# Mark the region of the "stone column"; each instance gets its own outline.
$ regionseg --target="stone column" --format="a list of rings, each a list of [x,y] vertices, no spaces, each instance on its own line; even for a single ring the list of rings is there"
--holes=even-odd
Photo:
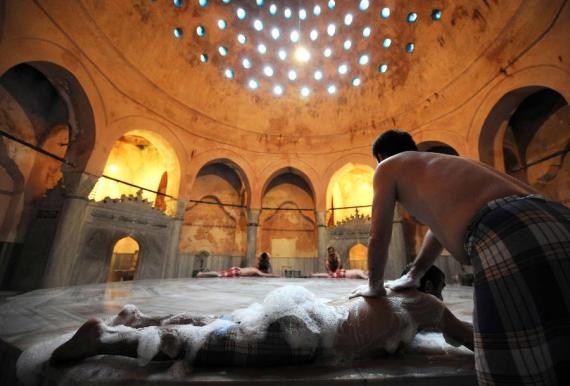
[[[178,247],[179,247],[180,235],[182,226],[184,219],[184,215],[187,203],[186,201],[182,200],[177,201],[176,213],[174,219],[172,220],[170,244],[168,249],[168,253],[166,269],[163,276],[168,278],[177,277],[181,277],[181,273],[180,270],[181,264]]]
[[[328,233],[326,225],[326,211],[316,211],[317,227],[317,256],[318,260],[323,259],[327,255]]]
[[[57,228],[49,256],[43,282],[44,287],[66,286],[72,284],[76,260],[78,258],[85,213],[89,202],[88,197],[97,181],[98,177],[80,172],[76,171],[67,171],[63,170],[63,182],[64,202],[59,217]]]
[[[246,258],[248,266],[255,266],[256,261],[256,257],[257,235],[259,224],[259,219],[261,210],[259,209],[248,208],[247,211],[247,243]]]

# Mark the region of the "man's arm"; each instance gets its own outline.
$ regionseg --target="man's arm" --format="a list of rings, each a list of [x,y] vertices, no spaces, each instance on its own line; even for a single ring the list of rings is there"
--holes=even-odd
[[[360,296],[372,296],[385,295],[384,282],[384,271],[388,256],[388,249],[391,238],[394,210],[396,198],[396,187],[393,175],[395,170],[391,163],[384,162],[377,167],[373,182],[374,196],[372,206],[372,213],[368,251],[369,284],[367,288],[360,287],[354,291],[351,297]]]
[[[410,269],[407,273],[397,280],[390,282],[387,286],[392,289],[397,291],[409,288],[415,288],[419,287],[421,278],[433,264],[436,258],[441,254],[443,247],[430,229],[425,236],[419,253],[414,260]]]

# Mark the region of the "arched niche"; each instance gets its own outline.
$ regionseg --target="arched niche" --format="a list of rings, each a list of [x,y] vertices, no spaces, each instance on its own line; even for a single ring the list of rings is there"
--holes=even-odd
[[[105,164],[103,174],[94,187],[89,197],[96,201],[101,201],[107,197],[114,198],[119,198],[123,195],[135,195],[139,190],[138,186],[145,188],[142,192],[142,197],[147,200],[155,207],[172,216],[176,213],[176,200],[170,197],[177,197],[180,186],[180,167],[177,155],[171,145],[157,133],[146,130],[133,130],[122,135],[113,145]],[[162,192],[168,196],[159,195],[152,192]]]
[[[550,88],[532,86],[511,91],[500,99],[485,122],[480,141],[480,152],[486,156],[484,161],[532,186],[547,197],[570,204],[570,192],[568,188],[570,181],[570,166],[567,155],[570,144],[570,108],[566,99],[557,91]]]
[[[139,263],[139,259],[140,247],[138,242],[134,238],[127,236],[117,241],[114,245],[108,275],[107,282],[124,281],[133,280]]]
[[[200,169],[194,181],[190,195],[190,201],[187,205],[181,232],[179,248],[180,253],[193,254],[195,255],[201,251],[206,251],[213,256],[244,256],[246,248],[247,228],[246,208],[249,198],[249,186],[242,171],[230,161],[225,159],[218,159],[208,163]]]
[[[293,168],[285,168],[274,173],[264,186],[261,199],[262,209],[259,221],[259,233],[257,250],[267,251],[271,254],[273,261],[290,259],[316,257],[316,229],[314,189],[306,177],[300,171]]]
[[[363,215],[371,216],[371,207],[373,195],[373,181],[374,169],[368,165],[353,163],[349,162],[336,171],[332,176],[329,182],[326,195],[327,209],[327,224],[331,226],[353,215],[357,212]],[[338,209],[333,208],[353,207],[355,206],[368,206],[360,208]]]
[[[368,251],[368,247],[360,243],[357,243],[350,248],[348,253],[348,257],[349,265],[350,269],[360,269],[366,271],[368,270],[368,263],[367,259]]]

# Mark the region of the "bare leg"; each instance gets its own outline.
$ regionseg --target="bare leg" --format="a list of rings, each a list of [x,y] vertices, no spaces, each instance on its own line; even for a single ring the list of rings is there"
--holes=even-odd
[[[329,274],[325,273],[314,273],[310,275],[310,277],[319,278],[326,278],[330,277]]]
[[[101,319],[90,319],[80,327],[73,337],[54,351],[50,359],[51,364],[56,364],[84,359],[90,357],[103,354],[125,356],[137,358],[138,354],[137,351],[139,343],[139,339],[145,334],[146,328],[139,329],[135,329],[127,327],[108,327]],[[179,338],[175,327],[161,327],[159,331],[160,337],[160,342],[159,351],[152,360],[161,360],[181,357],[184,351],[184,346]]]
[[[273,274],[265,273],[254,267],[245,267],[240,269],[240,276],[245,277],[251,277],[255,276],[266,277],[278,277],[277,275]]]
[[[367,274],[363,271],[359,269],[353,269],[349,270],[346,270],[345,275],[346,278],[351,279],[367,279],[369,278]]]
[[[126,304],[122,309],[116,316],[105,322],[109,326],[113,326],[122,325],[131,327],[136,328],[151,326],[158,326],[163,324],[163,321],[172,317],[172,315],[168,315],[159,317],[154,317],[143,314],[137,307],[131,304]]]
[[[198,272],[196,277],[210,278],[211,277],[219,277],[219,273],[214,271],[210,271],[206,272]]]

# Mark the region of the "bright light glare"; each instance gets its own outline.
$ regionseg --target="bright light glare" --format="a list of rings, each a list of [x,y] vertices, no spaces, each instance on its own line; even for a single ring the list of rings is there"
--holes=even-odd
[[[276,40],[279,38],[280,34],[280,32],[278,28],[274,27],[271,31],[271,35],[275,41]]]
[[[259,83],[254,79],[250,79],[252,80],[249,80],[248,85],[251,89],[257,89],[259,87]]]
[[[284,49],[280,49],[278,52],[278,55],[279,59],[284,60],[287,58],[287,53]]]
[[[307,87],[302,87],[300,91],[301,96],[305,97],[309,96],[310,92],[310,89]]]
[[[310,36],[309,34],[311,40],[314,41],[318,38],[318,31],[314,29],[310,32]]]
[[[348,66],[345,64],[341,64],[338,68],[339,75],[340,74],[346,74],[348,71]]]
[[[269,66],[265,66],[263,70],[264,74],[269,77],[273,76],[274,72],[274,70]]]
[[[314,79],[317,80],[317,81],[322,79],[323,78],[323,74],[321,70],[318,70],[314,72]]]
[[[294,55],[296,60],[300,62],[304,63],[309,61],[311,56],[309,51],[303,46],[299,46],[295,51]]]
[[[327,34],[332,37],[335,34],[336,30],[336,26],[333,24],[329,24],[327,28]]]
[[[253,24],[255,30],[260,31],[264,30],[263,29],[263,22],[261,20],[257,19],[256,19]]]
[[[327,47],[323,52],[323,55],[327,58],[331,57],[332,53],[332,49]]]
[[[288,73],[288,78],[292,81],[296,80],[297,79],[297,75],[296,71],[292,70],[291,69]]]
[[[274,94],[279,96],[283,94],[283,87],[280,85],[275,85],[273,88],[273,92]]]
[[[352,24],[353,18],[352,14],[346,14],[344,18],[344,24],[348,26]]]
[[[290,39],[293,43],[297,43],[299,41],[300,37],[299,31],[295,30],[292,30],[290,34]]]
[[[330,94],[332,94],[336,93],[336,86],[334,85],[329,85],[327,88],[327,92]]]

